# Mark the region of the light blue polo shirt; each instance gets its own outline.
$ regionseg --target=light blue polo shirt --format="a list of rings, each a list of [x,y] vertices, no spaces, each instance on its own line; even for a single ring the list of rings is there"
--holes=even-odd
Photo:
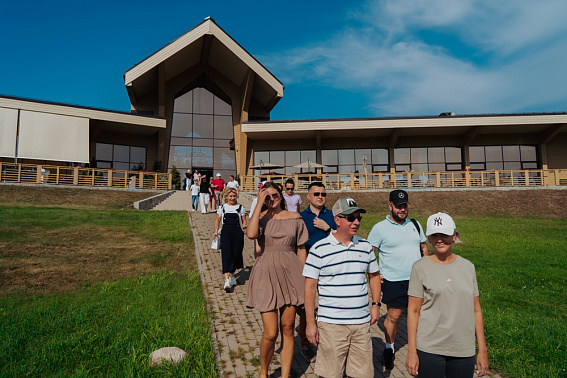
[[[387,281],[400,281],[409,280],[411,275],[411,270],[414,263],[421,258],[420,243],[425,242],[426,238],[421,225],[419,234],[412,222],[407,218],[403,226],[391,220],[389,214],[386,219],[376,224],[372,229],[368,236],[368,242],[374,247],[378,248],[379,256],[379,265],[381,274]]]

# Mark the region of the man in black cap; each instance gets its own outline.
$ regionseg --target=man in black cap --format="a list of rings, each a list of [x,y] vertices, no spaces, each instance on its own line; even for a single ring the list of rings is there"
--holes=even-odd
[[[394,190],[390,192],[389,209],[391,214],[373,227],[368,237],[368,241],[379,254],[380,274],[383,280],[382,287],[382,301],[387,307],[387,315],[384,322],[386,343],[386,348],[384,352],[384,366],[388,369],[394,368],[394,342],[397,331],[398,322],[404,308],[407,308],[408,302],[407,290],[413,264],[421,258],[422,254],[429,254],[423,229],[415,219],[407,219],[409,202],[407,193],[403,190]]]

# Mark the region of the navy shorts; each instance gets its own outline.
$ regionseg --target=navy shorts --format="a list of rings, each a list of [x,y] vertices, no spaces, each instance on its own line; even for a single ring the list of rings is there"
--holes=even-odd
[[[391,307],[402,308],[407,308],[408,304],[408,294],[409,280],[401,281],[388,281],[384,278],[381,290],[382,288],[382,303],[383,303]]]

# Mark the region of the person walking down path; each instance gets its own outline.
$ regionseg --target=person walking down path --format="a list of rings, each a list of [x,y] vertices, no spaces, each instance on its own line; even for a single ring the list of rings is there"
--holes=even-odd
[[[479,377],[487,373],[489,364],[476,274],[474,265],[466,259],[453,253],[453,245],[460,242],[460,235],[456,228],[454,220],[446,213],[438,213],[428,217],[426,234],[433,247],[433,254],[422,258],[413,265],[408,291],[409,299],[407,320],[408,338],[408,352],[406,362],[407,369],[410,374],[422,378],[472,378],[474,374],[476,347],[475,334],[479,352],[476,356],[476,368]]]
[[[193,183],[190,188],[191,194],[191,201],[192,211],[196,211],[198,210],[199,202],[199,197],[200,187],[197,183]]]
[[[231,175],[229,176],[229,180],[226,184],[227,188],[232,188],[236,190],[237,192],[237,196],[241,195],[240,194],[240,189],[238,181],[236,181],[233,175]]]
[[[232,292],[233,287],[238,284],[234,276],[236,269],[244,269],[243,260],[244,234],[243,230],[247,229],[246,220],[246,212],[245,207],[237,203],[237,195],[236,190],[230,188],[225,191],[224,199],[224,204],[218,208],[213,234],[213,238],[217,236],[218,225],[222,225],[221,234],[220,232],[221,240],[222,269],[225,281],[223,289],[228,292]]]
[[[332,230],[336,230],[337,228],[332,212],[325,207],[326,203],[326,188],[322,182],[314,182],[309,185],[307,197],[309,204],[306,209],[300,212],[302,218],[306,225],[309,235],[309,239],[306,244],[306,251],[309,253],[311,246],[323,239],[327,237]],[[299,334],[301,342],[300,353],[307,362],[313,362],[317,354],[316,349],[307,338],[306,331],[306,319],[301,317],[299,323]]]
[[[280,354],[281,364],[281,378],[287,378],[290,374],[294,350],[294,328],[296,313],[296,306],[304,305],[304,281],[302,271],[306,256],[304,245],[308,238],[307,230],[299,214],[287,211],[283,197],[281,186],[268,181],[258,193],[258,203],[250,219],[246,235],[251,239],[258,239],[260,251],[251,273],[247,292],[246,307],[257,309],[261,314],[263,326],[263,333],[260,345],[260,378],[266,378],[280,328],[282,335],[282,341]]]
[[[378,252],[379,258],[380,274],[383,280],[382,287],[382,301],[387,307],[387,315],[384,322],[386,345],[383,355],[384,365],[387,369],[393,369],[395,357],[394,341],[396,337],[399,323],[403,310],[408,304],[408,297],[407,293],[412,265],[421,258],[423,252],[426,256],[428,252],[425,235],[422,228],[417,221],[407,219],[409,199],[407,192],[400,190],[390,191],[389,204],[390,215],[373,227],[368,236],[368,241]]]
[[[222,178],[220,173],[216,173],[216,177],[212,182],[213,193],[214,195],[215,209],[219,207],[223,202],[223,197],[226,183],[225,182]]]
[[[200,178],[200,203],[201,211],[203,214],[207,213],[207,209],[209,202],[209,196],[212,194],[209,181],[206,176],[207,175],[202,175]]]
[[[380,282],[379,269],[373,249],[369,242],[355,235],[360,227],[361,214],[367,211],[358,207],[353,198],[340,198],[333,207],[334,220],[338,229],[311,247],[303,272],[305,278],[305,309],[307,321],[307,336],[310,342],[318,346],[316,368],[315,373],[321,377],[342,377],[344,372],[349,377],[374,377],[373,351],[370,326],[378,320],[380,307]],[[370,289],[373,301],[369,310],[367,283],[366,276],[367,272],[369,276]],[[314,304],[317,291],[319,295],[319,308],[316,322]]]
[[[286,181],[285,186],[285,193],[283,194],[287,205],[288,211],[299,212],[300,206],[302,202],[301,197],[297,194],[294,193],[295,184],[293,179],[290,178]]]

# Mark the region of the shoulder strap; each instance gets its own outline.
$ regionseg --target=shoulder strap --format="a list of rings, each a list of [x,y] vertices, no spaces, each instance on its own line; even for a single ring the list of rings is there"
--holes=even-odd
[[[418,222],[413,218],[411,218],[410,221],[412,222],[418,233],[418,235],[419,237],[421,233],[421,229]],[[423,256],[423,251],[421,247],[421,242],[420,245],[420,251],[422,258]]]

